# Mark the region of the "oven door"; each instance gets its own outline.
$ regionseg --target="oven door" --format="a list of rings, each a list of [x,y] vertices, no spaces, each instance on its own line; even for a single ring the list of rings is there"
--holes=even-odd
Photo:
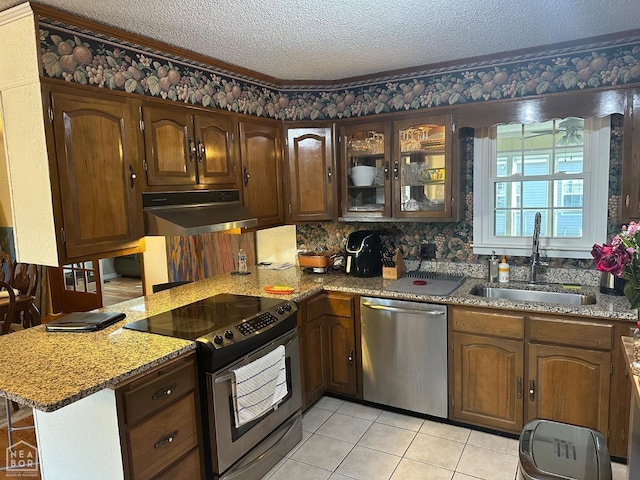
[[[286,421],[290,417],[301,409],[301,385],[297,328],[261,348],[218,371],[206,374],[207,392],[207,407],[210,449],[213,471],[217,474],[221,474]],[[260,417],[239,427],[235,427],[234,406],[232,395],[233,370],[257,360],[281,345],[285,347],[286,376],[288,393],[278,405]]]

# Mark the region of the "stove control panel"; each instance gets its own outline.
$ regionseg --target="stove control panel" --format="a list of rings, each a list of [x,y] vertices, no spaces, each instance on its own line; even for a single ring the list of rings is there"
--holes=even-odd
[[[297,306],[291,302],[282,302],[268,310],[246,319],[234,326],[228,326],[218,330],[209,333],[203,337],[209,340],[211,346],[218,349],[237,344],[247,338],[251,337],[268,329],[285,319],[289,318],[297,312]]]

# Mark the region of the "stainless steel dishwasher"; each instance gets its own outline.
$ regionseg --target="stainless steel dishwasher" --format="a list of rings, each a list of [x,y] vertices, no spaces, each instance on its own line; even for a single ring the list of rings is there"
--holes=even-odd
[[[448,411],[447,365],[447,307],[443,305],[367,297],[361,297],[361,315],[363,382],[363,396],[365,400],[381,404],[439,417],[446,418]]]

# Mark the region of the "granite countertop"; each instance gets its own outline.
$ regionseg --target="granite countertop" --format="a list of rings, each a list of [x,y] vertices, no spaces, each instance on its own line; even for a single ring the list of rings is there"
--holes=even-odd
[[[488,283],[480,279],[469,278],[449,296],[435,296],[404,294],[383,290],[394,280],[384,280],[380,277],[358,278],[341,274],[314,275],[304,274],[296,266],[285,270],[269,270],[252,267],[249,275],[222,275],[120,303],[102,310],[127,313],[125,319],[99,332],[85,333],[50,333],[40,326],[0,337],[0,349],[3,353],[4,364],[0,372],[0,395],[45,412],[53,411],[98,391],[115,385],[168,360],[195,349],[195,342],[139,332],[121,328],[125,324],[221,293],[263,296],[299,301],[324,290],[354,293],[365,295],[440,303],[575,315],[605,319],[637,321],[637,311],[629,309],[627,300],[623,297],[601,295],[595,287],[581,287],[581,291],[597,295],[596,305],[575,306],[507,301],[477,297],[469,294],[474,285]],[[290,295],[267,294],[263,288],[269,285],[285,285],[295,288]],[[512,281],[508,287],[524,287]]]

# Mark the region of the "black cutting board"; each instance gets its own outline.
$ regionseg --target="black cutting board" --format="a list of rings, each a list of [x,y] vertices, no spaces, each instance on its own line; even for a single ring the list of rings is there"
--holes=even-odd
[[[98,331],[112,324],[125,318],[126,314],[117,312],[75,312],[66,315],[60,319],[47,323],[45,327],[48,332],[89,332]]]

